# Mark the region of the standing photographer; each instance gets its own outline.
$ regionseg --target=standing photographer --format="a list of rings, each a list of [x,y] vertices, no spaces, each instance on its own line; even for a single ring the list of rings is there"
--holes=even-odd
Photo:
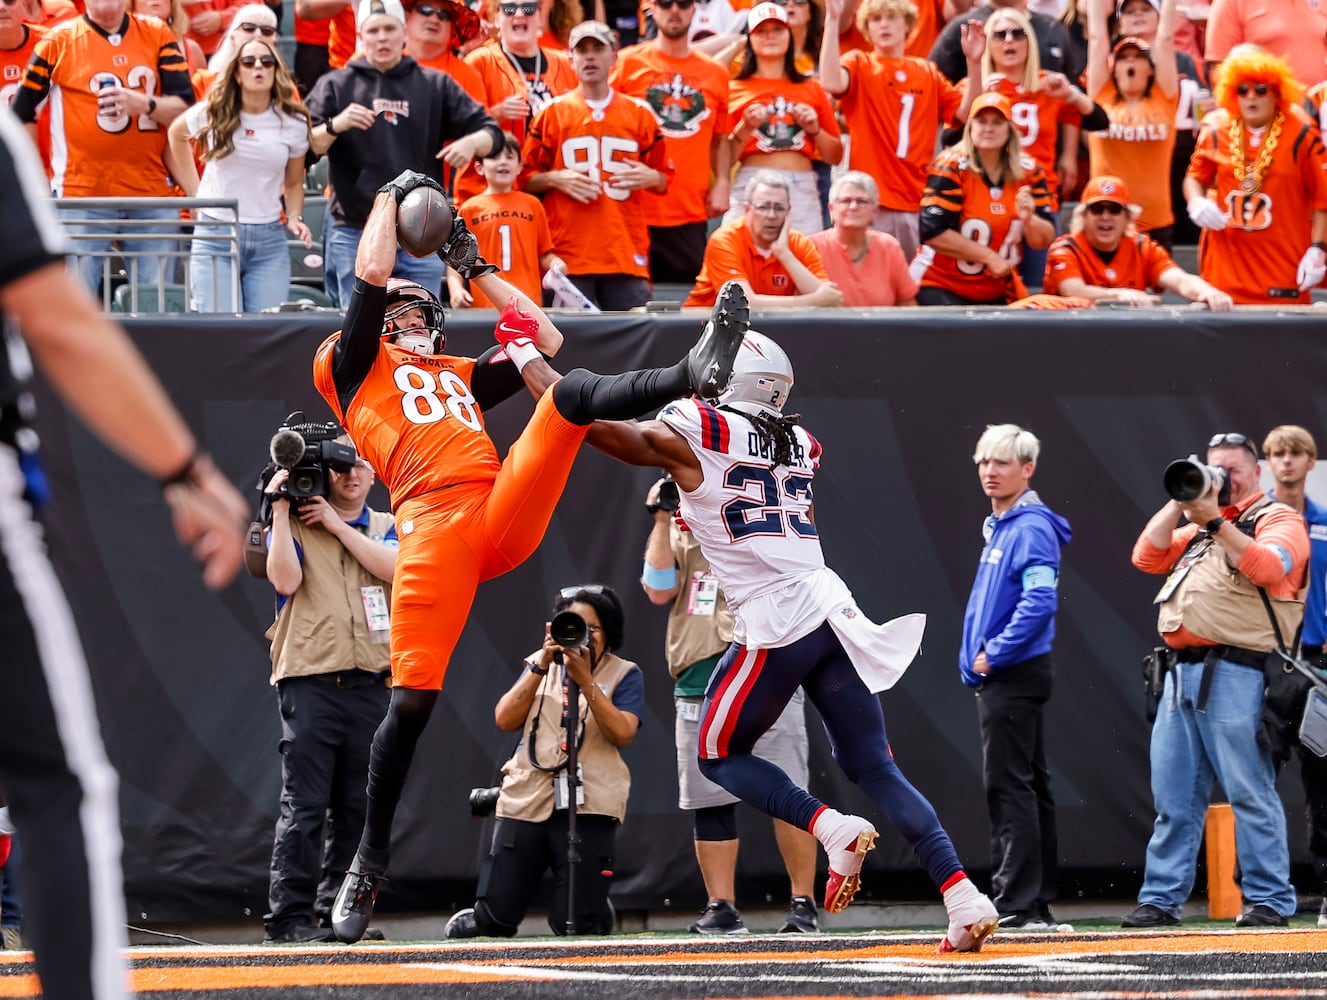
[[[276,620],[265,636],[271,640],[272,683],[277,689],[282,725],[282,789],[270,871],[266,942],[333,941],[331,929],[318,926],[318,918],[328,918],[344,873],[352,860],[364,820],[369,750],[388,703],[390,586],[396,558],[396,534],[392,514],[373,511],[365,502],[375,476],[366,460],[358,457],[350,466],[327,465],[327,495],[293,501],[286,493],[290,470],[277,469],[264,490],[272,512],[266,572],[278,595]]]
[[[1290,882],[1286,818],[1277,794],[1273,752],[1288,753],[1288,749],[1270,746],[1264,719],[1264,667],[1277,648],[1293,641],[1302,620],[1310,541],[1299,513],[1261,492],[1256,446],[1242,434],[1214,435],[1208,443],[1207,467],[1186,463],[1201,485],[1188,492],[1175,488],[1168,469],[1167,491],[1195,499],[1170,499],[1149,521],[1132,549],[1132,564],[1145,572],[1169,575],[1154,601],[1158,606],[1158,629],[1175,662],[1166,675],[1151,737],[1152,789],[1157,816],[1148,848],[1139,906],[1122,920],[1122,927],[1145,928],[1180,924],[1181,908],[1193,886],[1197,855],[1214,777],[1221,783],[1235,815],[1242,893],[1252,907],[1235,920],[1236,927],[1281,927],[1296,910],[1296,894]],[[1177,528],[1181,514],[1189,523]]]
[[[613,930],[613,914],[608,897],[617,828],[625,817],[631,775],[619,751],[630,744],[640,724],[644,687],[639,667],[615,655],[623,640],[624,619],[620,599],[609,587],[593,584],[562,589],[553,612],[572,612],[583,620],[588,635],[585,645],[558,645],[547,625],[543,649],[526,660],[525,669],[495,707],[495,721],[501,731],[522,731],[521,741],[504,767],[491,849],[481,869],[475,906],[456,912],[445,927],[445,938],[515,935],[544,872],[551,868],[555,881],[547,922],[556,935],[568,934],[568,894],[574,890],[576,932],[605,935]],[[575,819],[580,859],[573,872],[568,860],[569,823],[566,748],[572,735],[578,748],[580,782]],[[580,687],[574,715],[563,710],[567,677]]]

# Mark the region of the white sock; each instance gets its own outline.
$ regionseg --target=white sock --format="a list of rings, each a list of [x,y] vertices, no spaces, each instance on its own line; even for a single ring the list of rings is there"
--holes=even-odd
[[[505,347],[506,356],[516,365],[519,372],[530,362],[541,358],[542,354],[532,341],[528,341],[508,343]]]
[[[811,832],[823,844],[823,834],[827,833],[845,815],[827,806],[816,819]]]
[[[956,905],[973,899],[981,895],[971,880],[966,877],[943,893],[944,902],[947,909],[951,909]]]

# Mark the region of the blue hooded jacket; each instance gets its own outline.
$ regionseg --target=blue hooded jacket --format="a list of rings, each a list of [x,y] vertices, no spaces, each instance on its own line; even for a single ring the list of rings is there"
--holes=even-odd
[[[963,682],[970,687],[979,688],[985,678],[971,670],[974,659],[984,649],[992,673],[1049,652],[1054,639],[1061,548],[1073,537],[1069,523],[1044,505],[1035,491],[1028,490],[1001,517],[989,516],[982,529],[987,539],[966,608],[959,666]]]

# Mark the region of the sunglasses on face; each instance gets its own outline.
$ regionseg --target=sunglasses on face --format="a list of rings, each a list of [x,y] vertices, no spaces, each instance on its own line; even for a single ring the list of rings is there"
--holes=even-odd
[[[1125,207],[1117,203],[1107,202],[1099,202],[1091,205],[1087,206],[1087,212],[1094,215],[1107,214],[1114,216],[1122,215]]]
[[[270,38],[275,36],[277,32],[277,28],[270,26],[261,26],[253,23],[245,22],[239,25],[240,30],[252,34],[258,34],[265,38]]]
[[[991,32],[991,39],[998,41],[1023,41],[1027,39],[1027,34],[1024,29],[1017,27],[996,29]]]
[[[653,6],[663,10],[669,10],[675,8],[682,10],[691,10],[694,6],[695,0],[654,0]]]
[[[1264,83],[1259,83],[1255,84],[1240,84],[1236,89],[1238,96],[1243,97],[1249,96],[1251,93],[1259,97],[1266,96],[1269,92],[1269,86]]]
[[[519,14],[527,17],[535,15],[539,10],[539,3],[501,3],[499,6],[500,13],[509,17]]]
[[[260,56],[242,56],[239,61],[240,65],[246,68],[253,68],[259,64],[264,68],[270,68],[275,65],[276,59],[270,55],[264,55]]]
[[[773,0],[783,7],[802,7],[809,6],[810,0]]]
[[[1233,433],[1218,433],[1210,439],[1207,445],[1208,449],[1223,447],[1241,447],[1247,449],[1256,460],[1258,456],[1256,447],[1251,440],[1244,435],[1232,432]]]
[[[425,4],[414,7],[414,11],[424,17],[435,17],[441,21],[448,22],[452,21],[452,15],[450,11],[443,8]]]

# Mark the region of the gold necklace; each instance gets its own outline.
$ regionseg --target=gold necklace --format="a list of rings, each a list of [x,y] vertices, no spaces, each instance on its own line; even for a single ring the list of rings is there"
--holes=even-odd
[[[1242,119],[1237,117],[1231,122],[1230,145],[1233,174],[1243,193],[1251,194],[1258,191],[1277,147],[1284,120],[1284,113],[1278,110],[1271,124],[1264,142],[1250,173],[1245,148],[1245,127]]]

